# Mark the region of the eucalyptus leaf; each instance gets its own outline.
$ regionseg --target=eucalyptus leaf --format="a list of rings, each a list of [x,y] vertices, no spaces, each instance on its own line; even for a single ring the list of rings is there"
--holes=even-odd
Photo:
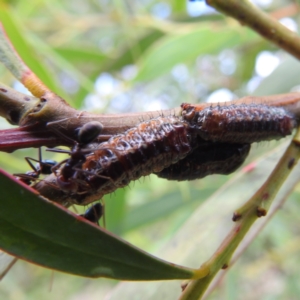
[[[153,79],[168,72],[172,67],[179,63],[184,63],[189,62],[204,54],[215,54],[222,49],[229,47],[233,47],[243,42],[248,41],[255,37],[255,35],[247,29],[246,34],[240,34],[236,28],[224,27],[212,30],[210,23],[201,25],[201,27],[186,33],[171,34],[161,39],[151,47],[139,61],[139,71],[137,75],[134,79],[135,82]]]
[[[13,255],[23,259],[45,267],[77,275],[89,277],[105,277],[128,280],[188,279],[194,275],[193,270],[166,262],[152,256],[138,249],[97,226],[74,214],[62,207],[40,197],[37,192],[23,184],[21,184],[14,178],[2,170],[0,176],[0,188],[2,192],[0,200],[0,248]]]
[[[300,84],[300,79],[299,81],[300,73],[300,65],[299,60],[291,56],[287,56],[284,60],[270,75],[263,79],[259,85],[252,94],[258,96],[263,96],[273,94],[287,93],[294,87]]]
[[[5,47],[6,41],[2,37],[0,46],[1,50],[0,52],[4,52],[3,56],[11,59],[5,63],[7,68],[11,71],[16,78],[21,81],[23,76],[24,68],[17,59],[18,55],[21,57],[26,64],[38,77],[45,84],[52,90],[58,92],[59,92],[63,97],[64,93],[57,83],[53,78],[53,74],[49,70],[49,69],[42,65],[38,57],[28,43],[25,37],[22,29],[19,25],[17,21],[4,4],[0,4],[0,20],[4,27],[9,38],[16,50],[18,54],[14,53],[9,49]]]

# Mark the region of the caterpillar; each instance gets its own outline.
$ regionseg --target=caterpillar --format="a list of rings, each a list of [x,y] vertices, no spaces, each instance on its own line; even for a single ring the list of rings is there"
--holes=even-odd
[[[214,173],[225,174],[233,172],[245,159],[249,151],[251,143],[265,140],[278,139],[290,134],[297,125],[297,119],[291,114],[279,107],[273,107],[262,104],[241,104],[221,105],[202,108],[196,105],[182,104],[182,116],[163,116],[143,122],[121,134],[112,137],[106,142],[101,143],[95,148],[84,149],[89,145],[90,138],[84,139],[87,145],[77,144],[69,153],[71,157],[64,161],[62,168],[48,178],[48,186],[40,182],[34,187],[43,195],[52,200],[68,205],[72,203],[83,205],[90,203],[119,188],[126,186],[133,180],[154,173],[161,177],[173,180],[190,180],[200,178]],[[90,124],[85,124],[86,128],[90,128]],[[58,186],[57,191],[51,186]]]
[[[200,137],[207,141],[227,143],[250,143],[282,138],[291,134],[293,129],[297,127],[297,121],[294,115],[288,112],[283,107],[275,107],[262,104],[241,104],[221,105],[213,106],[202,109],[197,109],[197,105],[182,104],[183,113],[182,111],[183,120],[187,121],[194,129]]]
[[[34,186],[41,194],[50,199],[62,203],[67,206],[71,203],[83,205],[87,204],[101,198],[105,194],[110,193],[121,187],[127,186],[131,181],[150,174],[154,172],[159,172],[170,165],[178,162],[191,152],[196,146],[196,138],[191,134],[187,123],[182,121],[180,117],[172,116],[166,117],[162,117],[143,122],[122,134],[114,136],[109,140],[100,144],[97,148],[87,150],[87,154],[83,148],[74,147],[70,153],[70,157],[61,168],[47,178],[46,182],[39,182]],[[73,153],[78,153],[78,162],[76,162],[76,157]],[[56,185],[58,189],[52,187]]]
[[[208,143],[202,142],[195,150],[183,159],[159,172],[155,173],[158,176],[170,180],[176,180],[178,181],[199,179],[214,174],[221,174],[226,175],[235,171],[244,161],[248,155],[250,150],[250,144]]]
[[[189,133],[189,128],[186,123],[181,121],[179,117],[171,116],[153,119],[149,121],[140,123],[139,125],[129,130],[124,134],[113,137],[107,142],[103,143],[91,154],[86,156],[86,161],[82,166],[85,182],[89,187],[85,194],[77,194],[75,197],[77,202],[82,203],[89,203],[90,196],[93,199],[95,192],[99,198],[105,194],[110,193],[121,187],[127,186],[131,181],[150,174],[154,172],[158,172],[184,158],[195,146],[195,138]],[[85,199],[82,202],[81,198]]]

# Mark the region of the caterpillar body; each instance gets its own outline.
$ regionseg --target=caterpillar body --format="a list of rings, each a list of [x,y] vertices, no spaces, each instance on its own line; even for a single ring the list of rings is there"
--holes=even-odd
[[[163,116],[143,122],[121,134],[111,137],[111,139],[92,148],[90,143],[76,144],[70,153],[70,158],[64,161],[62,167],[55,173],[46,178],[47,184],[38,183],[34,186],[41,194],[50,199],[68,205],[73,203],[84,205],[99,199],[104,195],[112,192],[121,187],[127,186],[132,180],[154,173],[161,177],[172,180],[190,180],[200,178],[212,174],[227,174],[233,172],[245,159],[249,151],[251,143],[265,140],[278,139],[290,134],[297,125],[297,119],[283,108],[269,106],[261,104],[241,104],[221,105],[202,108],[196,105],[182,104],[182,116]],[[90,133],[90,127],[87,123],[86,127]],[[56,185],[58,189],[52,187]]]
[[[168,167],[159,172],[155,173],[158,176],[170,180],[176,180],[178,181],[199,179],[212,174],[221,174],[226,175],[235,171],[245,160],[250,150],[250,144],[208,143],[203,142],[187,156],[179,162]]]
[[[213,142],[238,143],[250,143],[282,138],[291,134],[293,129],[297,127],[297,121],[294,116],[283,108],[270,106],[262,104],[217,105],[198,110],[196,105],[182,104],[183,112],[183,119],[187,121],[194,129],[200,137],[205,140]]]
[[[181,160],[193,150],[196,145],[196,138],[190,131],[188,124],[182,121],[180,117],[172,116],[166,117],[161,117],[143,122],[122,134],[114,136],[106,142],[102,143],[93,149],[89,149],[90,153],[86,154],[86,149],[82,148],[74,147],[74,152],[69,153],[71,157],[65,163],[55,174],[50,175],[47,179],[47,184],[37,183],[35,187],[41,194],[50,199],[54,199],[67,206],[73,203],[83,205],[87,204],[101,198],[105,194],[110,193],[121,187],[127,186],[131,181],[150,174],[154,172],[159,172],[165,168]],[[71,165],[74,167],[72,172],[68,172],[68,176],[65,176],[66,170],[69,171]],[[77,151],[81,160],[76,164],[75,153],[77,158]],[[57,184],[58,190],[52,187]],[[82,154],[86,156],[82,160]]]

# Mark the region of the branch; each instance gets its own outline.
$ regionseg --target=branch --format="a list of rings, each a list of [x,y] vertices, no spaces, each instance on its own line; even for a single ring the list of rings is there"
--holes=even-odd
[[[0,131],[0,151],[13,151],[20,148],[39,147],[44,146],[53,147],[61,145],[70,146],[70,141],[63,140],[61,135],[56,134],[59,132],[75,141],[77,137],[76,129],[81,128],[86,122],[95,121],[102,123],[103,129],[97,142],[103,142],[113,135],[122,133],[138,124],[143,120],[147,120],[159,117],[163,115],[168,116],[172,115],[181,116],[182,109],[179,107],[169,110],[137,113],[117,114],[96,114],[77,110],[69,106],[60,98],[56,95],[52,94],[46,94],[40,99],[17,92],[10,88],[0,83],[0,115],[12,124],[22,127],[18,129]],[[204,103],[196,105],[198,110],[219,105],[240,104],[264,104],[276,107],[282,107],[288,112],[295,116],[296,120],[300,118],[300,93],[295,92],[281,95],[277,95],[258,97],[248,96],[235,101],[214,104]]]
[[[206,0],[206,3],[214,8],[219,11],[238,20],[241,24],[246,25],[251,28],[262,36],[270,41],[279,47],[285,50],[296,58],[300,59],[300,40],[299,36],[295,33],[291,31],[269,15],[265,13],[252,4],[247,0]]]

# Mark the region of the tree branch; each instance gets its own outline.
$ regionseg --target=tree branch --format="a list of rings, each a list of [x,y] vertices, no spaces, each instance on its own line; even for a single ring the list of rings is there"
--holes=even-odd
[[[300,40],[299,36],[295,33],[291,31],[280,23],[275,19],[269,15],[262,11],[247,0],[229,0],[225,1],[221,0],[206,0],[206,3],[211,6],[223,13],[234,18],[243,24],[251,28],[265,38],[278,46],[297,58],[300,59]]]

